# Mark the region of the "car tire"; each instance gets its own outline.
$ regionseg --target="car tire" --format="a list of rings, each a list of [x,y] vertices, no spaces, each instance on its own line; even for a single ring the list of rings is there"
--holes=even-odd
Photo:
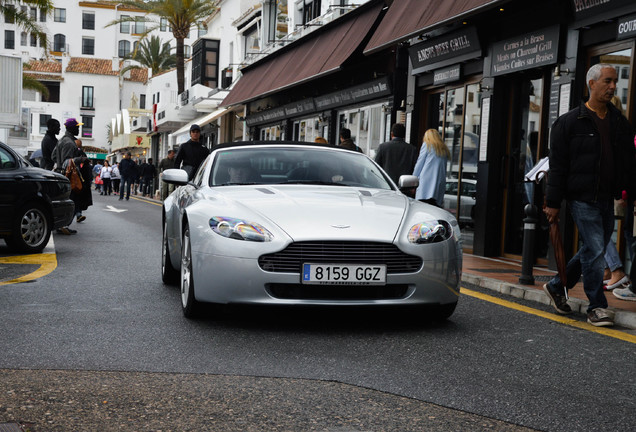
[[[192,258],[189,227],[187,225],[183,232],[180,279],[180,285],[181,301],[183,313],[186,318],[197,318],[201,311],[201,303],[195,300],[195,294],[193,278]]]
[[[167,223],[164,222],[163,236],[162,247],[162,257],[161,268],[162,280],[164,284],[170,285],[174,285],[179,281],[180,272],[173,266],[170,258],[168,241],[167,232]]]
[[[49,216],[43,206],[37,203],[29,203],[21,208],[17,213],[13,225],[11,236],[4,239],[9,247],[18,251],[28,253],[36,253],[41,252],[48,243],[51,235],[52,228]]]

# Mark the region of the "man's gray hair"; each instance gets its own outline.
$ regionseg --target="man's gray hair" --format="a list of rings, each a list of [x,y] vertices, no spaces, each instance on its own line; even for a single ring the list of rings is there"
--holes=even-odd
[[[596,81],[600,78],[602,69],[609,68],[615,69],[613,65],[603,63],[599,63],[594,65],[590,67],[586,75],[586,83],[588,88],[588,92],[591,93],[591,89],[589,83],[591,81]]]

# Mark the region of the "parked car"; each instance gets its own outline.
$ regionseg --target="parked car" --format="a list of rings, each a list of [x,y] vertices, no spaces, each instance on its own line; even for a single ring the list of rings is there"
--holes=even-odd
[[[163,203],[162,279],[167,283],[179,281],[183,311],[186,317],[196,316],[202,302],[222,304],[236,303],[243,304],[352,306],[408,305],[426,307],[429,317],[444,319],[452,314],[458,301],[462,264],[461,234],[456,219],[445,210],[407,198],[373,160],[363,154],[339,148],[308,143],[256,143],[252,142],[218,146],[206,159],[190,183],[184,170],[164,170],[162,180],[179,186]],[[417,186],[418,177],[404,176],[399,180],[404,188]]]
[[[457,214],[458,179],[447,179],[446,182],[444,200],[444,208],[457,217],[460,227],[469,226],[474,226],[474,221],[476,198],[476,189],[477,181],[470,179],[462,179],[461,186],[459,214]]]
[[[67,225],[72,219],[74,211],[74,203],[69,198],[71,190],[69,180],[63,175],[39,168],[34,167],[25,159],[8,146],[0,141],[0,235],[10,248],[23,252],[33,253],[41,251],[48,243],[52,230]]]

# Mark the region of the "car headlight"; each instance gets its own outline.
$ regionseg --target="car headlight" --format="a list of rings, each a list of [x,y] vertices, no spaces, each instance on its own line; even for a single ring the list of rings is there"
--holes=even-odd
[[[453,235],[453,230],[451,226],[447,221],[441,220],[432,220],[428,221],[422,222],[412,226],[409,230],[408,239],[411,243],[421,244],[428,243],[435,243],[447,240]]]
[[[210,226],[215,233],[225,237],[234,239],[261,242],[267,242],[272,240],[273,236],[268,230],[259,224],[253,223],[240,219],[228,217],[217,217],[219,216],[210,218]]]

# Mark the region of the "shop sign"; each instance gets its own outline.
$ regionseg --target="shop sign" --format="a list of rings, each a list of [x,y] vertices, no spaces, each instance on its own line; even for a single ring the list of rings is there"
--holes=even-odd
[[[246,126],[252,126],[257,124],[266,123],[271,123],[275,122],[280,121],[286,118],[285,109],[282,107],[280,107],[247,116],[246,121]]]
[[[416,74],[431,70],[481,56],[481,49],[476,29],[473,27],[469,27],[443,35],[412,46],[409,50],[409,54],[413,68],[413,74]]]
[[[306,100],[297,102],[289,104],[284,107],[285,113],[287,118],[294,117],[310,112],[314,112],[316,108],[313,99]]]
[[[633,16],[626,17],[619,19],[617,30],[617,39],[623,39],[630,38],[636,36],[636,15],[631,15]]]
[[[321,111],[373,99],[392,94],[387,77],[363,84],[340,91],[321,96],[314,99],[316,110]]]
[[[634,5],[634,0],[572,0],[576,21],[579,21],[591,19],[600,22],[609,17],[608,12],[617,8]]]
[[[541,29],[530,33],[495,43],[492,47],[492,63],[491,72],[492,76],[496,76],[557,63],[559,27],[557,26],[547,28]]]
[[[436,70],[433,73],[433,81],[434,85],[439,85],[452,82],[459,81],[461,78],[461,65],[458,64],[450,67]]]
[[[87,158],[91,159],[104,160],[106,159],[107,154],[105,153],[87,152],[86,154]]]

